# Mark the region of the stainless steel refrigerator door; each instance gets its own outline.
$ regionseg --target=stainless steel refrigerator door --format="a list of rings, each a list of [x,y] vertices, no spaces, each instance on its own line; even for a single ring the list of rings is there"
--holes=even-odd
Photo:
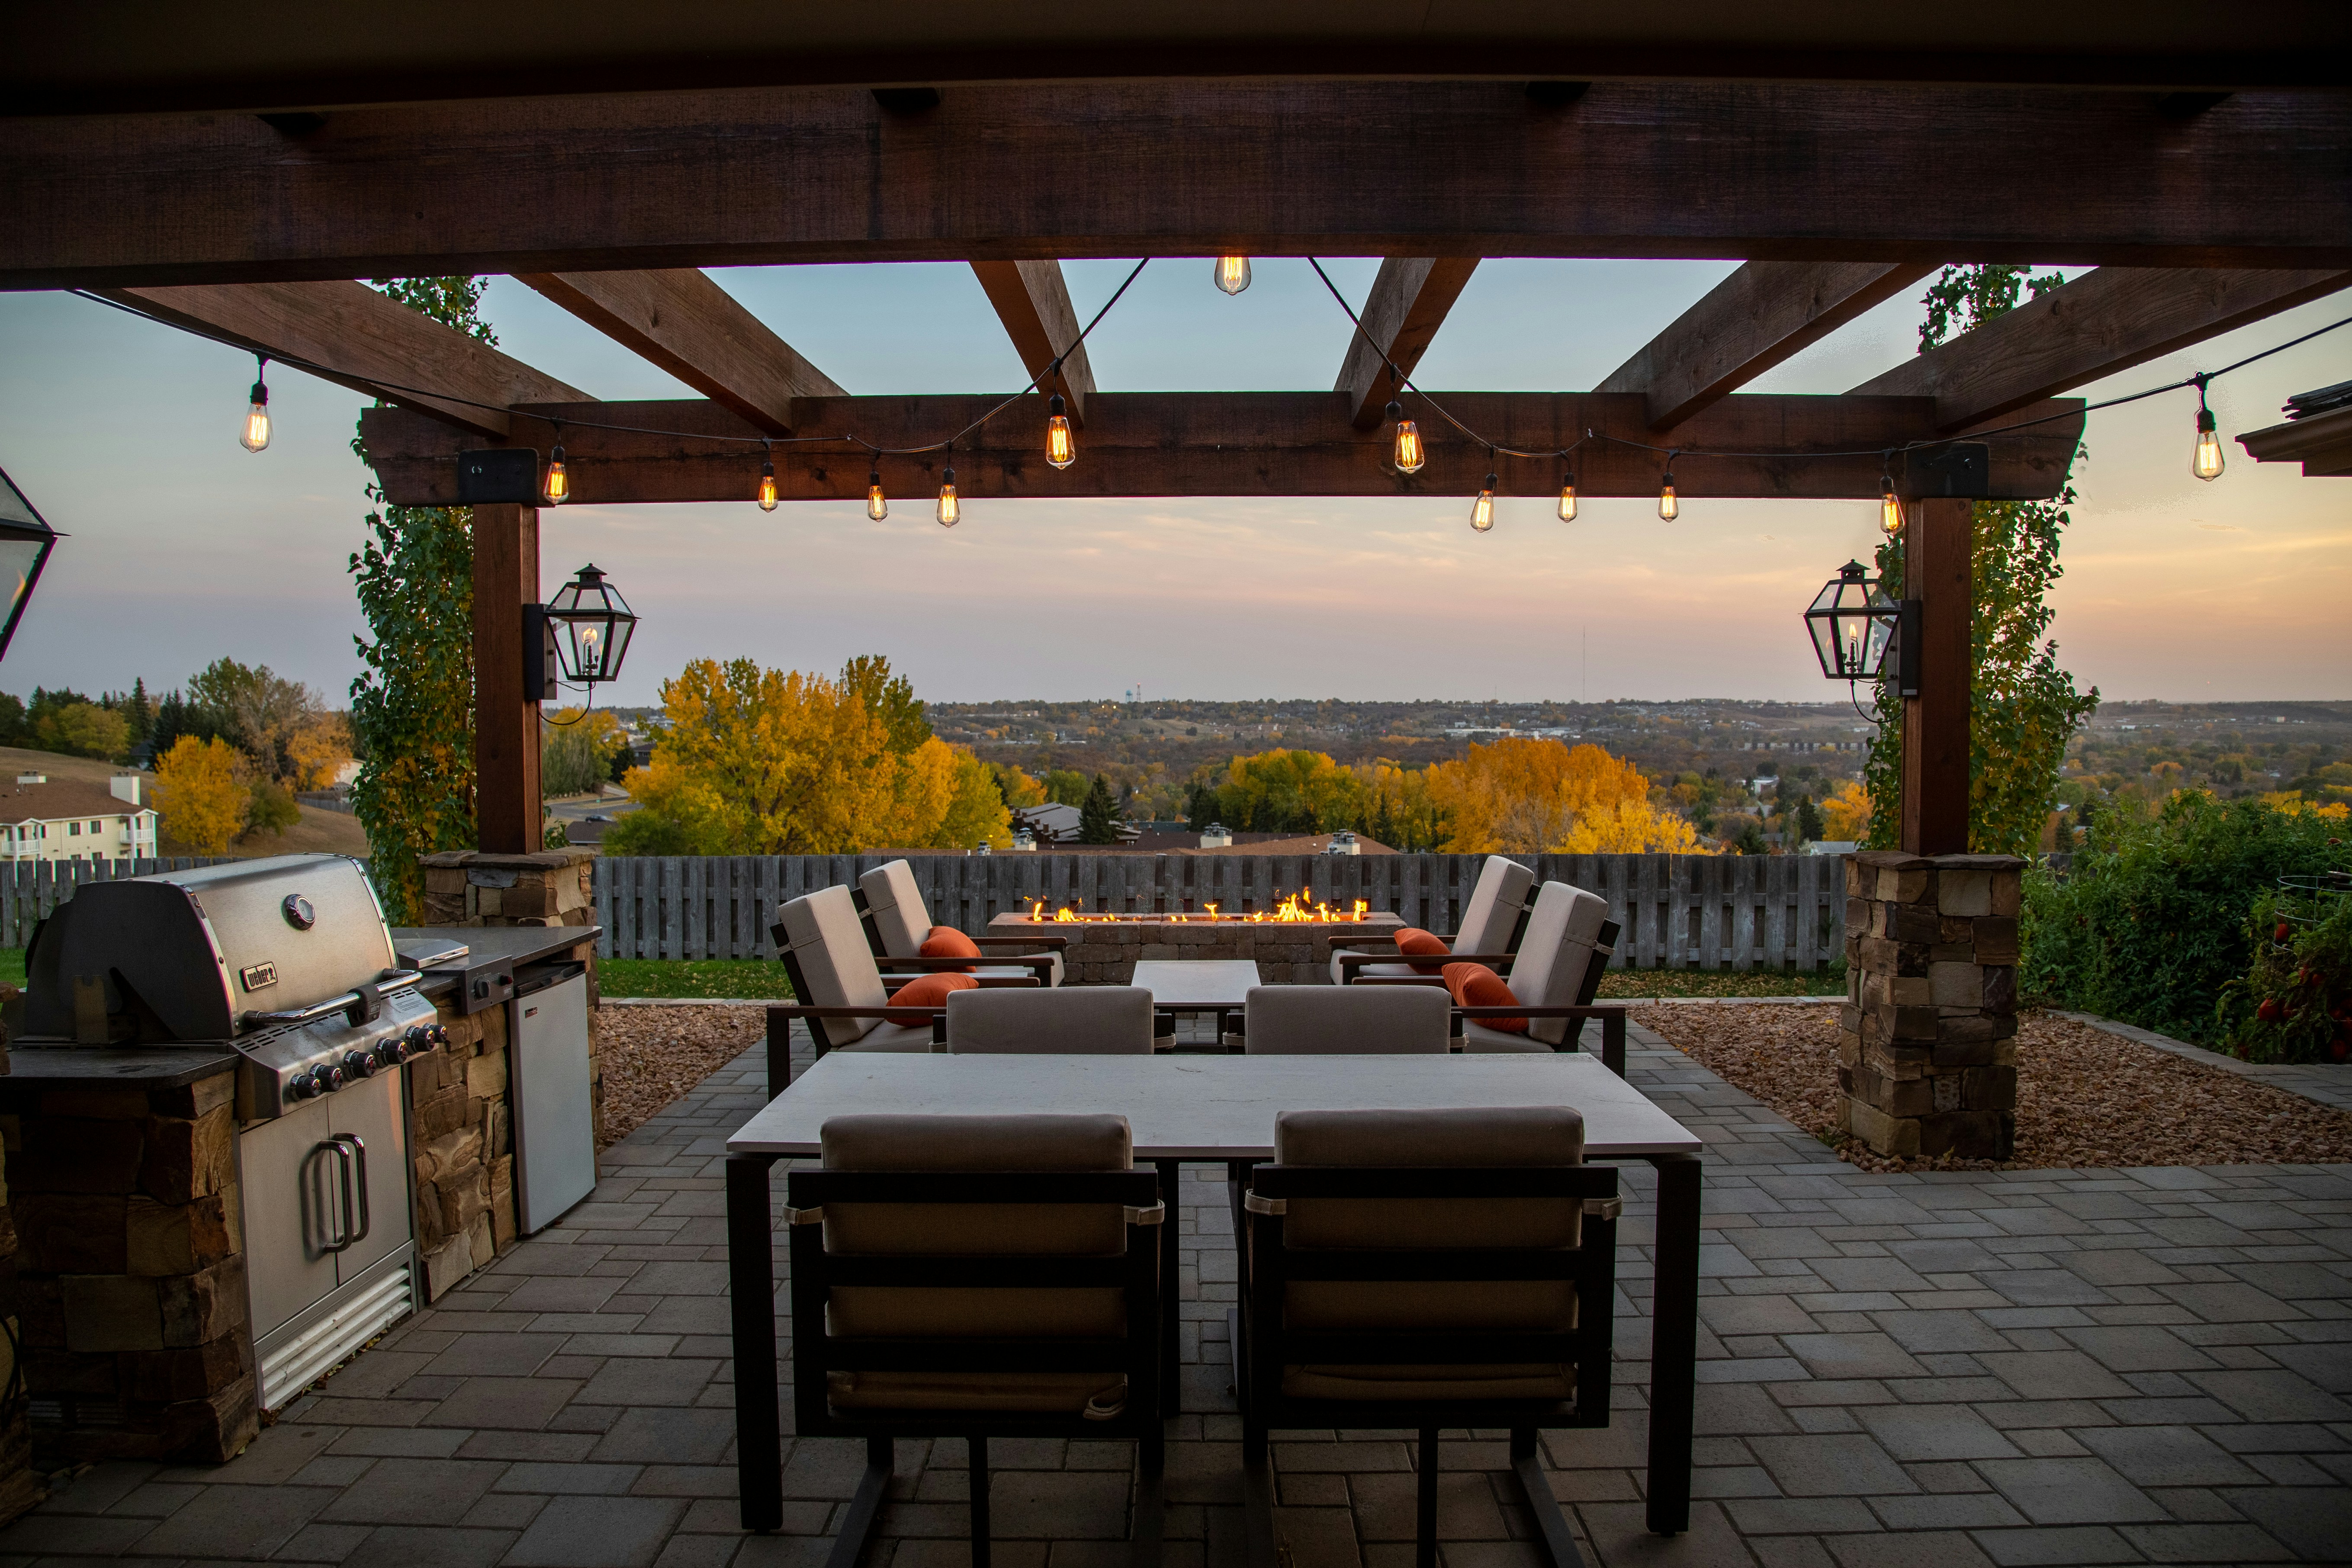
[[[586,978],[576,976],[510,1002],[517,1194],[520,1230],[530,1235],[553,1222],[589,1194],[597,1180],[592,1111]]]
[[[252,1323],[257,1335],[268,1333],[328,1294],[337,1284],[336,1254],[329,1248],[343,1233],[342,1159],[330,1149],[329,1102],[316,1100],[282,1117],[256,1125],[239,1137],[240,1181]]]
[[[411,1240],[410,1163],[400,1100],[404,1073],[389,1070],[341,1089],[327,1100],[330,1140],[349,1149],[355,1167],[352,1194],[357,1213],[351,1217],[349,1245],[334,1255],[338,1281],[348,1282]]]

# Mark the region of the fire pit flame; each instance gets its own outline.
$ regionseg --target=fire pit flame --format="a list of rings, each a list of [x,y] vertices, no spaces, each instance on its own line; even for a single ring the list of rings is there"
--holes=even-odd
[[[1045,900],[1034,900],[1027,919],[1043,923],[1129,923],[1146,921],[1179,924],[1202,923],[1357,923],[1368,919],[1369,903],[1360,898],[1349,906],[1335,907],[1326,902],[1306,903],[1308,895],[1302,891],[1286,896],[1274,910],[1223,915],[1215,902],[1205,903],[1202,912],[1122,913],[1111,912],[1086,913],[1064,905],[1049,916],[1045,912]]]

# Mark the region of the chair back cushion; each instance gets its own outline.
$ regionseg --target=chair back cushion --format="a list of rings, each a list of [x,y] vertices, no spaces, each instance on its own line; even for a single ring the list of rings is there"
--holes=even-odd
[[[807,1005],[835,1007],[879,1007],[888,999],[848,888],[835,885],[786,902],[778,913],[787,946],[811,994],[801,1000]],[[817,1020],[830,1047],[839,1047],[862,1037],[881,1021],[877,1018]]]
[[[1437,962],[1415,963],[1410,966],[1413,971],[1424,973],[1441,973],[1444,958],[1450,951],[1445,941],[1421,928],[1402,928],[1395,935],[1397,951],[1402,955],[1434,958]]]
[[[961,930],[949,926],[934,926],[919,947],[919,956],[929,959],[951,958],[980,958],[982,954],[978,944]],[[967,973],[974,973],[970,967],[961,972]]]
[[[930,934],[933,923],[908,862],[901,858],[861,874],[858,883],[886,956],[907,958],[919,956],[921,945]]]
[[[1453,951],[1472,953],[1499,953],[1509,951],[1509,942],[1534,882],[1534,872],[1504,856],[1488,856],[1462,910]]]
[[[908,982],[890,996],[892,1004],[913,1009],[938,1008],[948,1005],[954,994],[979,987],[979,980],[970,973],[950,972],[924,973]],[[886,1022],[907,1026],[931,1022],[928,1013],[910,1011],[886,1015]]]
[[[1533,1006],[1574,1005],[1580,984],[1592,962],[1600,931],[1609,915],[1605,899],[1556,880],[1543,884],[1507,979],[1515,1001]],[[1556,1047],[1568,1037],[1570,1019],[1538,1018],[1530,1021],[1529,1037]]]
[[[1442,973],[1447,989],[1455,1004],[1466,1007],[1505,1006],[1519,1004],[1508,983],[1485,964],[1465,963],[1446,965]],[[1524,1017],[1497,1016],[1468,1020],[1489,1029],[1525,1034],[1530,1022]]]
[[[827,1169],[925,1173],[1127,1171],[1132,1167],[1131,1136],[1125,1118],[1114,1115],[879,1115],[833,1117],[819,1131]],[[1125,1251],[1125,1214],[1117,1205],[826,1204],[822,1230],[828,1254],[1112,1256]],[[1127,1331],[1123,1296],[1117,1289],[837,1287],[829,1291],[827,1328],[835,1336],[899,1338],[1118,1338]],[[1124,1375],[1107,1373],[835,1373],[827,1383],[830,1401],[842,1407],[992,1410],[1056,1414],[1115,1413],[1125,1395]]]
[[[1153,1048],[1152,994],[1144,988],[1097,986],[1054,988],[1007,986],[960,992],[947,1000],[947,1049],[955,1054],[983,1053],[1084,1055],[1150,1055]]]
[[[1245,994],[1245,1025],[1248,1054],[1350,1054],[1444,1053],[1449,1047],[1450,1011],[1446,993],[1434,987],[1375,985],[1293,985],[1251,987]]]

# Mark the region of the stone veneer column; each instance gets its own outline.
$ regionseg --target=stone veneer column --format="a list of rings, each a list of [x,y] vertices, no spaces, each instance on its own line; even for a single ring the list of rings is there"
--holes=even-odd
[[[1847,1131],[1880,1154],[2004,1161],[2014,1154],[2016,1095],[2016,974],[2022,860],[2006,856],[1916,856],[1897,852],[1861,852],[1847,858],[1849,999],[1842,1011],[1839,1079]]]

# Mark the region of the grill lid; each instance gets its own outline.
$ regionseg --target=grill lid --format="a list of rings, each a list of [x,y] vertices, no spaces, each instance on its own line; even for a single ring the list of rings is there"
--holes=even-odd
[[[316,1005],[377,979],[395,967],[394,943],[360,863],[344,856],[313,854],[279,857],[84,886],[40,928],[28,958],[27,1032],[65,1036],[87,1042],[229,1039],[247,1012],[280,1013]]]

